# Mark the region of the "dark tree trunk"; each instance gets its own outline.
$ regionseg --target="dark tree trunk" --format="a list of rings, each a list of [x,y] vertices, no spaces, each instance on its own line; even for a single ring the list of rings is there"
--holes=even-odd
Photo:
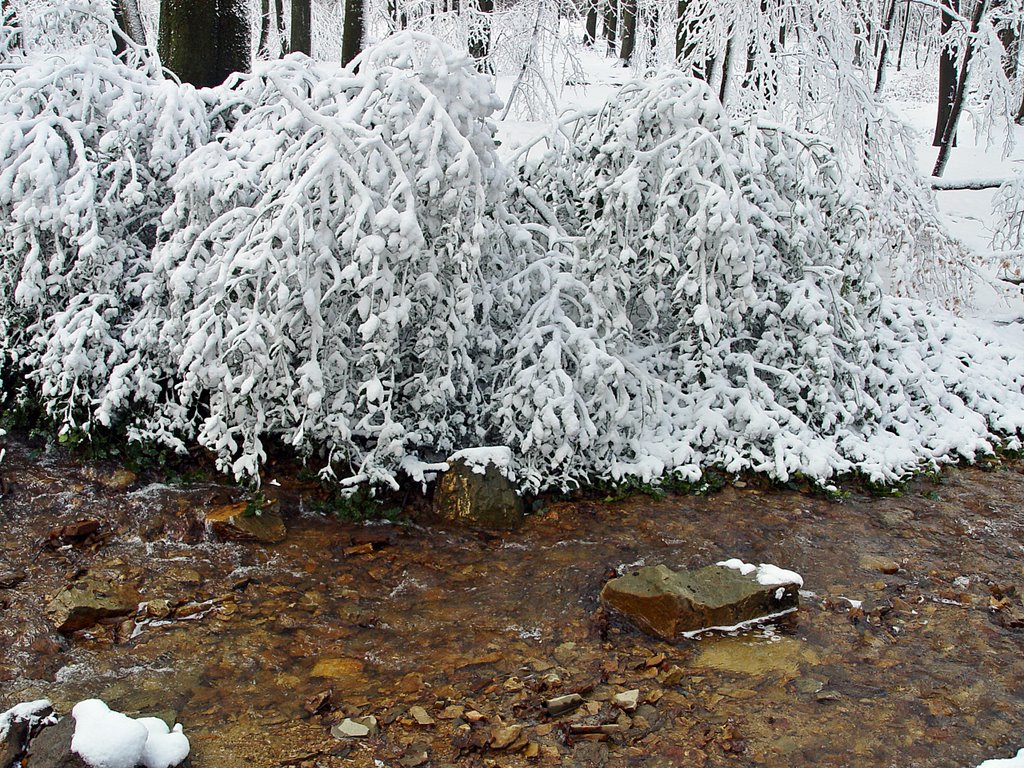
[[[906,0],[906,6],[904,11],[904,15],[897,60],[897,72],[902,71],[902,63],[911,12],[911,0]]]
[[[621,11],[622,28],[621,33],[621,44],[619,57],[625,64],[630,65],[635,47],[637,22],[637,0],[622,0]]]
[[[938,104],[937,119],[933,139],[933,146],[942,146],[944,130],[948,124],[956,91],[956,84],[957,74],[953,52],[948,45],[944,45],[941,53],[939,69]],[[944,36],[951,30],[954,20],[950,13],[941,13],[940,30]],[[943,6],[959,13],[959,0],[942,0]]]
[[[311,24],[311,5],[310,0],[292,0],[291,9],[290,51],[295,52],[300,52],[308,55],[312,55]],[[347,43],[350,3],[346,4],[345,20],[344,43]],[[360,34],[359,41],[361,47],[362,29],[362,8],[360,4]]]
[[[723,55],[722,70],[722,76],[719,88],[719,96],[720,102],[725,103],[731,67],[732,51],[733,44],[731,34],[726,43],[726,47]]]
[[[878,64],[875,82],[875,94],[880,93],[884,84],[885,74],[889,48],[888,39],[895,15],[897,0],[891,0],[883,25],[880,37],[878,60]]]
[[[212,87],[220,84],[232,73],[249,71],[251,64],[251,48],[249,23],[244,5],[238,0],[161,0],[159,51],[163,64],[183,81],[201,87]]]
[[[494,8],[494,0],[477,0],[477,14],[473,21],[468,47],[470,55],[474,60],[479,71],[484,72],[492,71],[489,59],[491,36],[491,18]]]
[[[347,66],[362,50],[365,27],[364,22],[364,0],[345,0],[345,8],[342,47],[342,65]]]
[[[687,15],[689,0],[678,0],[677,5],[677,20],[675,54],[675,59],[678,64],[692,52],[692,47],[688,43],[689,35]]]
[[[951,149],[955,144],[957,126],[963,107],[966,95],[966,87],[970,63],[974,50],[974,41],[986,8],[987,0],[978,0],[971,21],[971,35],[967,41],[948,116],[941,138],[939,154],[932,175],[936,177],[941,177],[948,159]]]
[[[396,31],[406,29],[408,25],[408,19],[407,15],[402,9],[398,0],[388,0],[388,13],[389,19],[392,29]]]
[[[270,38],[272,25],[273,21],[270,0],[262,0],[261,5],[260,32],[257,50],[257,56],[265,60],[272,58],[270,50]]]
[[[605,0],[604,11],[604,36],[610,53],[615,53],[617,47],[618,35],[618,17],[617,0]]]
[[[588,5],[586,17],[584,40],[584,44],[591,46],[596,42],[598,21],[598,11],[595,0]]]

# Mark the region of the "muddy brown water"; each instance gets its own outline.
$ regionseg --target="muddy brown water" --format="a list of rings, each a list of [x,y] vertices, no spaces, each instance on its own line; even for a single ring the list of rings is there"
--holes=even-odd
[[[80,699],[96,696],[131,714],[161,714],[185,724],[196,768],[245,766],[552,765],[599,766],[970,766],[1024,747],[1024,557],[1024,468],[948,469],[939,482],[921,480],[893,498],[853,496],[840,503],[802,493],[732,486],[713,496],[550,504],[515,533],[494,537],[428,525],[378,525],[392,540],[380,549],[350,547],[368,528],[311,513],[298,485],[283,494],[288,540],[272,546],[214,541],[194,521],[238,491],[221,484],[163,485],[143,481],[118,492],[90,480],[113,470],[37,453],[13,440],[0,470],[8,491],[0,503],[0,572],[22,571],[26,579],[0,594],[0,709],[45,695],[63,712]],[[596,596],[610,572],[647,563],[696,568],[732,556],[798,570],[806,579],[800,611],[780,624],[669,645],[602,617]],[[138,617],[65,637],[56,633],[44,610],[49,598],[84,571],[132,584],[162,619]],[[101,522],[99,535],[78,546],[48,546],[46,531],[86,517]],[[329,727],[347,716],[377,716],[381,735],[369,740],[334,740]],[[579,690],[588,703],[574,713],[549,719],[540,706],[545,698]],[[612,706],[613,694],[639,688],[641,706],[629,715]],[[509,749],[494,749],[497,730],[522,727]],[[329,689],[330,705],[311,716],[304,703]],[[573,726],[613,724],[610,734],[588,734]],[[422,706],[435,723],[420,726],[408,712]],[[881,560],[896,561],[898,573],[881,573]]]

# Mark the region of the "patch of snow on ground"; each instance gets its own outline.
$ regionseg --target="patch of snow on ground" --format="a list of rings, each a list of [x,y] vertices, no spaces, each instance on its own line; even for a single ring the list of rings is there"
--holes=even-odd
[[[20,703],[0,714],[0,742],[5,739],[12,724],[19,721],[39,721],[42,717],[41,713],[52,708],[52,703],[46,698],[33,701]]]

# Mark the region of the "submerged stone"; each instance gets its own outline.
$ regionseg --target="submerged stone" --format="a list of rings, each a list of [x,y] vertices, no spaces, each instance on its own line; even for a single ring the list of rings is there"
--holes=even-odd
[[[47,614],[59,632],[66,634],[93,626],[103,620],[124,616],[134,613],[138,606],[138,594],[131,588],[99,577],[87,576],[62,588],[46,607]]]
[[[522,525],[524,517],[523,505],[506,473],[512,453],[507,449],[487,449],[460,451],[448,460],[449,469],[440,475],[434,497],[435,512],[440,519],[470,526],[498,530],[515,530]]]
[[[215,508],[206,513],[205,520],[208,527],[219,537],[226,540],[275,544],[284,541],[286,537],[286,529],[277,503],[269,503],[258,509],[254,509],[250,504],[242,502]]]
[[[709,628],[731,626],[797,608],[799,583],[796,579],[787,583],[759,583],[756,574],[731,567],[716,565],[693,571],[674,571],[663,565],[642,568],[633,573],[608,581],[601,592],[602,602],[637,625],[642,630],[665,640],[675,640],[687,633]]]

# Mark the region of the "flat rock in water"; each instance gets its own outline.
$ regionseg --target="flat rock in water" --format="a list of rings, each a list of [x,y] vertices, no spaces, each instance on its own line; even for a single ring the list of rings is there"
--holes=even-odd
[[[87,576],[62,588],[47,606],[46,613],[59,632],[66,634],[93,626],[103,620],[133,614],[138,608],[138,594],[134,589],[99,577]]]
[[[760,584],[754,574],[722,566],[710,566],[694,571],[674,571],[663,565],[642,568],[633,573],[607,581],[601,593],[602,602],[631,621],[644,631],[666,640],[676,640],[686,633],[713,627],[732,626],[797,607],[799,583],[776,584]]]
[[[206,513],[205,520],[208,527],[219,537],[225,540],[274,544],[284,541],[287,533],[278,504],[274,503],[268,504],[257,510],[247,503],[243,502],[214,508]]]
[[[449,469],[440,475],[434,495],[434,506],[437,516],[444,520],[474,527],[497,530],[516,530],[522,525],[524,517],[523,504],[510,481],[495,463],[484,458],[477,463],[469,450],[457,453],[448,461]]]

